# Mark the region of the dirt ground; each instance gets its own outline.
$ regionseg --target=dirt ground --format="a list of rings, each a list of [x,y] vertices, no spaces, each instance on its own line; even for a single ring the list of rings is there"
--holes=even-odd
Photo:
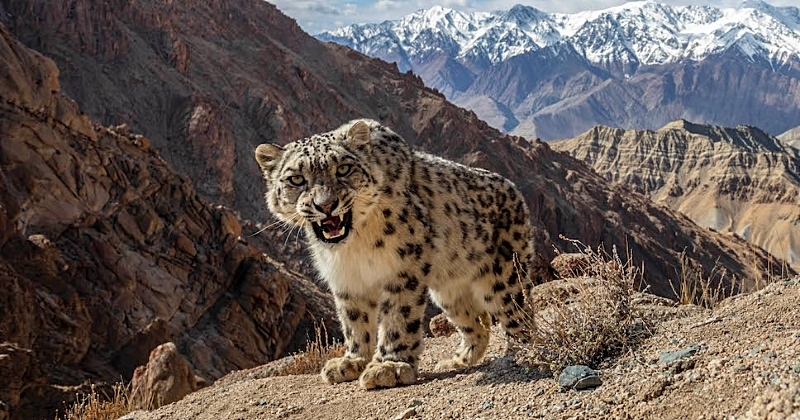
[[[652,314],[672,319],[656,325],[653,335],[639,347],[604,366],[597,366],[603,383],[592,391],[561,390],[554,376],[543,375],[515,363],[505,352],[502,333],[495,329],[485,362],[467,370],[448,372],[432,372],[435,361],[448,356],[457,344],[457,336],[427,339],[418,384],[399,388],[371,391],[360,390],[355,383],[327,385],[316,375],[258,378],[267,366],[230,376],[175,403],[151,412],[136,412],[123,417],[130,420],[199,419],[315,419],[516,419],[521,418],[578,419],[601,418],[628,419],[800,419],[800,282],[799,278],[777,282],[755,293],[728,298],[712,311],[695,307],[662,308]],[[695,354],[670,363],[658,361],[664,351],[696,349]]]

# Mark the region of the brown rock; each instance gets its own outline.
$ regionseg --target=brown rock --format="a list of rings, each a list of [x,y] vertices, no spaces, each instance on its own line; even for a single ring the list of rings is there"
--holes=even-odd
[[[234,237],[235,238],[240,236],[242,232],[242,228],[241,225],[235,216],[229,211],[222,211],[220,218],[220,223],[222,231]]]
[[[0,399],[5,405],[0,412],[11,419],[51,418],[91,382],[101,387],[129,376],[155,346],[170,339],[186,352],[190,364],[198,367],[198,373],[212,379],[230,371],[278,358],[308,335],[314,319],[335,319],[331,298],[311,283],[284,269],[237,235],[242,229],[229,209],[213,207],[198,196],[188,179],[176,173],[153,151],[135,144],[136,135],[122,135],[95,124],[88,129],[75,122],[83,119],[73,102],[58,92],[57,72],[51,61],[23,47],[0,25],[0,84],[5,100],[0,101],[0,157],[0,173],[6,182],[0,182],[0,337]],[[331,332],[338,331],[334,324],[327,324]]]
[[[187,361],[178,351],[174,343],[168,342],[157,347],[151,352],[147,364],[137,367],[133,375],[131,386],[134,404],[142,408],[152,409],[178,401],[190,393],[199,389],[198,382],[205,383],[202,379],[198,381],[197,376]]]
[[[176,247],[190,256],[194,257],[198,253],[193,243],[187,236],[183,234],[179,234],[176,241]]]

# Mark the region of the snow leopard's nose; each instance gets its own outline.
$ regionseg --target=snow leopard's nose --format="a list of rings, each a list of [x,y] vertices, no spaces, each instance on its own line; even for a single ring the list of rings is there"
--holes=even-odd
[[[325,203],[321,204],[314,203],[315,208],[320,211],[326,214],[326,215],[330,215],[332,211],[336,206],[338,203],[338,199],[331,199],[333,200],[329,200]]]

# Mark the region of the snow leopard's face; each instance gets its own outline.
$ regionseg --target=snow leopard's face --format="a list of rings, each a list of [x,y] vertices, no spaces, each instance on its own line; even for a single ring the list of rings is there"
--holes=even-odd
[[[371,199],[376,196],[374,189],[376,169],[364,161],[364,154],[358,151],[359,147],[369,142],[370,130],[364,122],[355,124],[346,132],[340,130],[319,134],[290,143],[283,147],[264,143],[256,149],[256,157],[267,181],[268,191],[266,197],[270,211],[282,221],[288,224],[305,228],[307,233],[323,243],[334,244],[344,241],[353,229],[354,221],[366,214],[373,203]]]

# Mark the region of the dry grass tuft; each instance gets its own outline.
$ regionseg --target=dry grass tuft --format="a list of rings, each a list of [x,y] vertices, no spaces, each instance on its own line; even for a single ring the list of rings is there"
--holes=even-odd
[[[726,288],[725,285],[726,270],[715,267],[708,276],[704,276],[701,269],[690,265],[686,256],[682,254],[681,263],[680,280],[677,291],[671,283],[672,290],[680,304],[691,304],[711,308],[716,306],[727,297],[737,293],[733,288]]]
[[[772,277],[764,285],[757,281],[751,288],[746,288],[744,282],[736,276],[728,276],[727,270],[718,264],[706,276],[700,267],[692,265],[686,255],[682,252],[679,278],[678,291],[673,286],[672,290],[680,304],[691,304],[709,308],[715,308],[721,302],[729,297],[745,292],[758,290],[775,281]]]
[[[99,390],[92,384],[90,393],[79,396],[77,401],[70,407],[65,412],[63,416],[56,412],[55,419],[76,420],[115,420],[136,409],[132,401],[130,389],[121,383],[118,383],[113,386],[111,395],[107,395]]]
[[[594,250],[572,240],[588,261],[579,277],[568,281],[568,293],[565,298],[564,290],[539,286],[533,289],[529,301],[534,307],[526,321],[526,328],[530,333],[530,342],[519,345],[518,356],[521,362],[558,374],[565,366],[580,364],[597,367],[606,360],[634,347],[651,332],[651,325],[633,306],[632,302],[637,286],[641,280],[641,270],[633,265],[631,260],[623,262],[614,247],[610,255],[600,247]]]
[[[344,356],[345,347],[340,343],[331,343],[326,326],[324,324],[315,327],[315,337],[307,343],[305,351],[294,354],[289,362],[281,366],[274,372],[274,376],[279,376],[309,374],[315,374],[319,373],[326,362],[331,358]]]

